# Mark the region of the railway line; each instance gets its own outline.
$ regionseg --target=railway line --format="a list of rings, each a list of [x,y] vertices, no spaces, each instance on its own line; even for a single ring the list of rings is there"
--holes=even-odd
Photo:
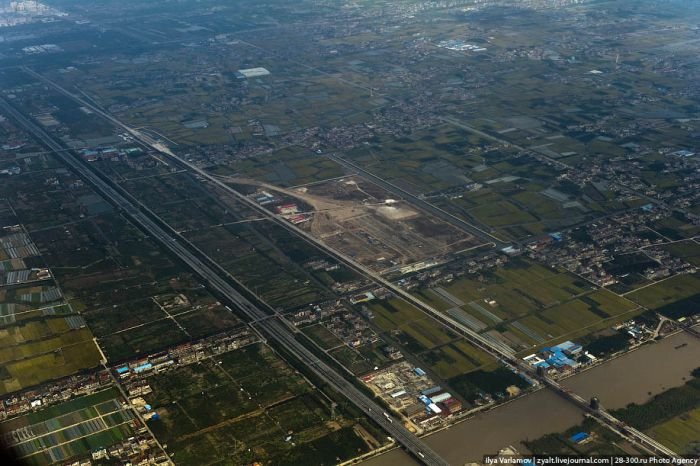
[[[130,134],[140,143],[168,157],[170,161],[194,174],[204,181],[230,194],[252,209],[262,214],[282,227],[300,237],[343,264],[391,291],[397,296],[412,304],[443,325],[455,331],[477,347],[493,356],[513,370],[519,371],[550,389],[589,414],[607,427],[649,453],[669,457],[679,457],[676,453],[653,439],[623,423],[603,409],[592,410],[587,402],[548,377],[539,375],[531,366],[516,358],[513,350],[500,342],[486,337],[446,315],[349,257],[331,247],[247,197],[199,167],[177,156],[164,145],[150,136],[128,126],[109,114],[50,80],[28,68],[23,68],[26,72],[96,113]],[[478,228],[479,233],[478,237],[485,239],[487,234],[494,246],[507,246],[508,244]],[[378,420],[383,420],[385,425],[390,423],[382,416],[378,416]],[[424,459],[413,450],[408,449],[420,459]],[[472,132],[483,133],[470,127],[466,127]],[[482,133],[494,141],[498,138]],[[445,119],[447,123],[457,124],[456,122]],[[285,325],[278,320],[271,320],[281,325]],[[414,197],[409,197],[410,201],[414,201]],[[463,222],[473,228],[477,228],[465,222]],[[258,314],[253,320],[260,318]],[[419,202],[418,206],[425,208]],[[462,230],[466,231],[463,225]]]
[[[298,341],[292,331],[277,317],[273,315],[274,311],[250,291],[194,246],[174,231],[154,213],[116,185],[94,172],[64,148],[47,133],[7,103],[4,99],[0,99],[0,109],[53,151],[69,167],[89,183],[102,195],[115,205],[121,212],[200,276],[212,290],[235,306],[255,324],[262,331],[336,391],[344,396],[387,432],[392,438],[426,466],[446,466],[447,462],[387,413],[377,404]],[[236,282],[235,288],[231,282]]]

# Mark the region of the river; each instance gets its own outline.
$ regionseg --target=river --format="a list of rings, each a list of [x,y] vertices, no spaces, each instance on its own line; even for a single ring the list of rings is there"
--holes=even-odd
[[[524,452],[528,450],[520,443],[524,440],[537,438],[548,433],[560,432],[582,421],[584,413],[549,390],[541,390],[424,438],[425,442],[452,465],[461,466],[467,462],[480,460],[484,454],[493,454],[505,446],[512,445]],[[682,385],[689,377],[692,370],[700,366],[700,340],[686,333],[680,333],[653,344],[648,345],[595,368],[566,379],[563,384],[585,398],[598,396],[603,406],[612,409],[623,407],[632,402],[643,403],[654,395],[672,387]],[[363,466],[401,466],[418,464],[402,450],[398,449],[363,462]]]

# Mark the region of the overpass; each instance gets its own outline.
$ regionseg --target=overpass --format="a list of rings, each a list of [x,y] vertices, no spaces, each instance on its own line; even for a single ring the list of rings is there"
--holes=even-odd
[[[641,448],[654,454],[677,457],[676,453],[661,444],[619,421],[604,410],[592,412],[586,401],[550,378],[541,376],[530,366],[523,361],[516,358],[513,350],[502,342],[481,335],[447,315],[441,313],[434,308],[343,253],[332,248],[310,234],[287,221],[283,217],[268,210],[199,167],[177,156],[164,145],[150,136],[130,127],[91,103],[79,97],[50,80],[28,68],[24,68],[28,73],[73,99],[132,135],[140,143],[169,157],[172,161],[220,189],[230,194],[253,210],[258,212],[282,227],[300,237],[346,266],[391,291],[397,296],[412,304],[443,325],[457,332],[475,346],[490,354],[511,368],[518,370],[551,389],[570,402],[592,415],[608,428],[621,435],[624,430],[626,438]],[[449,119],[442,119],[493,140],[506,143],[505,141]],[[481,235],[487,235],[495,246],[508,244],[477,228]],[[406,193],[407,198],[412,201],[419,198]],[[510,144],[515,148],[526,151],[526,149]],[[441,211],[447,215],[457,219],[447,212]],[[420,458],[416,451],[409,450]],[[476,227],[463,222],[471,228]]]
[[[398,296],[414,305],[442,324],[462,335],[475,345],[501,359],[509,360],[515,355],[511,348],[499,341],[485,337],[463,324],[449,316],[441,313],[434,308],[343,253],[327,245],[320,240],[288,221],[283,217],[267,209],[199,167],[174,154],[167,146],[144,133],[123,123],[108,113],[43,76],[28,68],[22,68],[29,74],[61,92],[130,134],[137,141],[145,146],[169,157],[170,160],[234,197],[253,210],[268,218],[283,228],[293,233],[348,267],[391,291]]]
[[[120,187],[107,178],[99,175],[61,146],[55,139],[7,103],[4,99],[0,99],[0,108],[41,142],[54,151],[60,160],[93,186],[95,190],[111,202],[136,225],[146,232],[201,277],[209,288],[238,308],[266,334],[328,385],[344,396],[387,432],[394,440],[415,456],[417,460],[428,466],[447,466],[447,462],[387,413],[375,402],[299,342],[286,324],[276,316],[271,308],[196,247],[174,231],[153,212]]]

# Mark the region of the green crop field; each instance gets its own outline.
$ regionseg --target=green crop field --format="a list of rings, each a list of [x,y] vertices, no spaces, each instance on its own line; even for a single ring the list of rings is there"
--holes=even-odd
[[[353,373],[357,375],[370,371],[375,366],[365,355],[346,346],[342,346],[329,352],[330,355],[341,363],[345,367]],[[373,352],[369,357],[377,357]]]
[[[680,454],[691,455],[700,453],[700,408],[697,408],[647,430],[648,435]]]
[[[410,304],[400,299],[392,299],[385,302],[373,303],[370,307],[374,314],[373,322],[385,331],[401,331],[416,347],[415,349],[428,349],[455,339],[456,335],[449,333],[444,327]]]
[[[461,278],[439,289],[417,291],[417,295],[444,312],[455,307],[455,299],[466,303],[458,308],[470,316],[470,321],[480,323],[479,331],[497,330],[512,342],[512,348],[523,350],[560,339],[578,337],[611,325],[641,312],[641,308],[633,302],[604,289],[593,291],[590,285],[567,272],[561,272],[521,259],[515,259],[505,266],[482,275],[480,280]],[[447,293],[453,298],[442,296]]]
[[[700,289],[700,279],[695,275],[684,274],[671,277],[671,278],[639,290],[633,292],[627,295],[628,298],[649,308],[654,309],[665,306],[697,294]]]
[[[468,343],[416,308],[402,300],[392,299],[384,302],[373,303],[370,307],[375,316],[373,322],[382,329],[394,335],[405,348],[419,357],[440,376],[447,378],[467,372],[493,361],[492,357]]]
[[[531,215],[519,209],[511,203],[506,201],[501,201],[494,204],[484,205],[470,210],[469,213],[482,223],[493,227],[497,227],[514,224],[534,223],[538,220]]]
[[[323,348],[325,349],[329,349],[343,344],[344,343],[325,327],[320,324],[316,324],[303,328],[303,330],[309,337]]]
[[[431,370],[435,372],[438,376],[444,379],[448,379],[478,369],[484,365],[492,363],[493,359],[486,354],[464,341],[459,341],[428,351],[421,356],[428,364]]]
[[[680,257],[691,264],[696,266],[700,266],[700,244],[694,240],[685,241],[669,244],[664,246],[663,249],[675,256]]]
[[[69,375],[80,370],[96,367],[100,361],[100,353],[94,342],[92,332],[86,327],[70,328],[66,317],[53,317],[39,320],[21,321],[16,325],[0,329],[0,363],[3,367],[0,371],[0,394],[39,384],[49,380]]]
[[[342,167],[330,159],[312,153],[305,149],[291,147],[276,151],[274,157],[249,159],[236,162],[230,165],[216,167],[214,173],[221,175],[230,175],[235,174],[285,187],[317,182],[344,175]]]
[[[570,274],[556,272],[539,265],[527,262],[519,262],[495,271],[483,281],[464,279],[457,280],[444,288],[450,293],[466,303],[473,302],[483,305],[485,299],[493,299],[498,303],[496,307],[488,306],[490,311],[504,319],[524,315],[539,309],[569,300],[588,291],[590,286]],[[466,311],[471,311],[468,307],[463,307]]]
[[[201,364],[188,366],[148,378],[154,392],[146,397],[162,418],[151,425],[155,434],[162,442],[167,443],[174,461],[183,465],[197,465],[223,459],[229,464],[249,464],[255,461],[283,464],[298,460],[305,464],[316,454],[326,450],[333,451],[335,442],[342,438],[353,446],[351,451],[343,450],[345,446],[338,446],[339,457],[349,457],[366,450],[367,446],[352,433],[353,422],[340,416],[331,421],[328,401],[265,345],[256,344],[218,356]]]

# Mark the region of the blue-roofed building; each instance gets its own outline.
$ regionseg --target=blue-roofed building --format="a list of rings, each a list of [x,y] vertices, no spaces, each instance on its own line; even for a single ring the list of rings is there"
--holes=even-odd
[[[576,360],[583,352],[583,347],[580,345],[571,341],[566,341],[557,345],[549,347],[542,348],[538,353],[529,355],[523,358],[525,362],[538,369],[542,368],[548,373],[553,373],[555,369],[557,373],[564,374],[572,372],[582,364]]]
[[[585,432],[579,432],[571,436],[569,440],[574,443],[579,444],[583,442],[589,438],[589,434]]]
[[[146,363],[141,365],[140,365],[133,368],[134,372],[139,373],[148,370],[152,368],[152,364],[150,363]]]
[[[547,363],[555,367],[563,367],[564,365],[568,365],[572,367],[576,367],[577,363],[561,353],[557,353],[547,359]]]
[[[550,365],[559,368],[569,365],[572,369],[576,367],[580,364],[568,357],[567,353],[574,354],[572,351],[579,352],[583,349],[580,346],[568,341],[558,345],[543,349],[543,353],[546,357],[546,362]]]
[[[560,344],[553,347],[562,350],[566,354],[570,355],[574,355],[580,353],[583,349],[581,345],[575,343],[570,341],[566,341]]]
[[[434,386],[434,387],[429,388],[421,391],[420,393],[423,395],[429,396],[442,390],[442,387],[438,386]]]

